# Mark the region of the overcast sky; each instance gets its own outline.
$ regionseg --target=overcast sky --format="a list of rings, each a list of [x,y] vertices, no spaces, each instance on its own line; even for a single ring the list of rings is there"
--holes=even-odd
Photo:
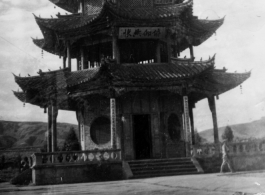
[[[216,53],[216,67],[221,68],[226,67],[229,72],[243,72],[252,70],[251,78],[246,81],[243,85],[242,95],[239,87],[222,94],[217,102],[217,107],[218,125],[221,126],[247,122],[259,119],[264,116],[265,98],[265,92],[264,88],[265,78],[265,66],[263,63],[265,55],[264,50],[265,36],[265,0],[259,0],[251,1],[249,0],[194,0],[194,15],[196,15],[201,19],[216,19],[226,16],[224,24],[213,36],[200,46],[194,48],[195,55],[197,60],[201,58],[206,59]],[[47,0],[0,0],[0,82],[1,86],[0,95],[0,120],[25,121],[47,121],[47,116],[39,107],[26,104],[26,108],[19,100],[15,98],[11,90],[18,90],[18,86],[15,82],[12,73],[23,76],[29,74],[34,76],[39,69],[44,71],[49,69],[54,70],[62,66],[62,62],[59,57],[45,52],[42,59],[41,50],[34,45],[30,37],[39,38],[43,37],[34,19],[33,13],[39,16],[49,18],[59,12],[63,15],[66,11],[62,10],[55,6]],[[207,101],[204,100],[197,103],[194,110],[195,124],[196,128],[200,131],[205,129],[212,128],[212,119]],[[58,121],[63,122],[77,123],[74,112],[59,112]],[[188,55],[185,52],[181,56]]]

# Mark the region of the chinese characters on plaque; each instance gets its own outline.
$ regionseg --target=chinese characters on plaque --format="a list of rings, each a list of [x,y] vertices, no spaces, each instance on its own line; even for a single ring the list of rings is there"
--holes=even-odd
[[[165,28],[163,27],[126,27],[121,27],[123,28],[119,28],[119,39],[160,39],[165,38]]]
[[[110,101],[110,111],[111,117],[110,115],[111,121],[111,144],[114,149],[116,146],[116,102],[114,98],[111,98]]]
[[[188,97],[186,96],[183,97],[184,111],[184,128],[186,137],[186,141],[189,142],[190,140],[190,129],[189,112]]]

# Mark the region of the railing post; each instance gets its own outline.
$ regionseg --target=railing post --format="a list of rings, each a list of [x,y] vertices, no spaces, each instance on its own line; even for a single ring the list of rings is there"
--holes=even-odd
[[[33,164],[32,162],[32,167],[39,165],[43,164],[42,163],[42,155],[38,153],[34,153],[30,156],[32,157]]]

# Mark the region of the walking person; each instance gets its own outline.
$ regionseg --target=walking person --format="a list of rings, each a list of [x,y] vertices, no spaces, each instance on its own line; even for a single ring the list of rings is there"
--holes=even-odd
[[[227,139],[224,139],[222,147],[222,161],[223,159],[222,163],[220,173],[224,173],[224,166],[227,165],[230,171],[230,172],[234,172],[232,168],[231,163],[229,157],[229,148],[227,144],[228,139],[227,141]]]

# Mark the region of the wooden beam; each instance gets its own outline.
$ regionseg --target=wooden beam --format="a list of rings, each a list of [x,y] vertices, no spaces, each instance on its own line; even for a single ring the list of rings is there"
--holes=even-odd
[[[109,43],[107,42],[111,43],[112,41],[112,37],[107,37],[109,38],[105,38],[98,40],[100,39],[90,40],[85,40],[82,44],[82,46],[89,46],[105,43]]]

